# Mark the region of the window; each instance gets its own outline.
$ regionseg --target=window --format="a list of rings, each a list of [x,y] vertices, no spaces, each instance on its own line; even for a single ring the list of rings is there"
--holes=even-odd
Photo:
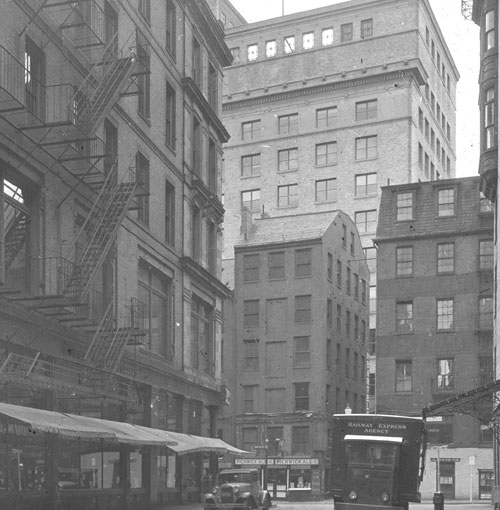
[[[346,348],[345,351],[345,360],[344,358],[345,364],[345,374],[348,379],[350,376],[350,359],[351,355],[350,348]],[[347,402],[348,398],[347,400],[346,398],[346,404]]]
[[[355,139],[355,158],[357,161],[376,158],[377,156],[377,138],[376,134],[371,136],[362,137]]]
[[[242,448],[247,451],[254,451],[254,446],[259,443],[258,436],[258,427],[242,427]]]
[[[243,370],[259,370],[259,363],[258,340],[254,339],[249,340],[244,340],[243,344],[244,348]]]
[[[487,356],[479,356],[479,386],[492,382],[494,380],[493,363],[493,359],[491,355]]]
[[[480,192],[480,212],[482,213],[486,213],[493,212],[494,210],[492,202],[487,198],[484,196],[482,192]]]
[[[367,174],[360,174],[355,176],[355,196],[361,196],[372,195],[377,193],[377,173],[369,173]]]
[[[359,102],[356,103],[355,107],[355,111],[356,121],[360,121],[364,120],[375,119],[377,116],[377,99]]]
[[[413,302],[397,302],[396,305],[396,333],[411,333],[413,330]]]
[[[45,86],[46,64],[44,52],[30,39],[26,37],[25,46],[25,68],[24,75],[25,97],[25,104],[28,111],[43,121],[45,117],[45,99],[44,94]]]
[[[238,47],[234,48],[231,48],[230,51],[232,55],[233,59],[233,64],[239,63],[240,61],[240,48]]]
[[[494,265],[494,241],[491,239],[484,240],[479,240],[479,270],[489,270],[493,269]]]
[[[314,48],[314,32],[309,32],[304,34],[303,35],[303,39],[302,48],[305,50]]]
[[[256,176],[260,175],[261,167],[261,156],[260,152],[255,154],[247,155],[241,157],[241,177],[249,177]]]
[[[295,250],[295,277],[306,276],[310,276],[312,273],[312,251],[309,247],[304,249],[299,249]]]
[[[137,78],[137,82],[139,90],[138,101],[138,112],[144,119],[149,119],[150,115],[150,55],[150,45],[146,38],[141,32],[137,30],[136,38],[137,58],[144,68],[145,72],[139,74]]]
[[[289,54],[295,52],[295,37],[293,36],[288,36],[284,38],[284,52],[285,54]]]
[[[215,352],[214,327],[213,308],[194,296],[191,305],[191,367],[201,369],[204,373],[212,375],[215,373]]]
[[[170,182],[166,181],[165,186],[165,241],[167,244],[174,245],[175,243],[175,188]]]
[[[291,185],[278,186],[278,207],[292,207],[298,205],[298,188],[297,184],[289,184]]]
[[[403,360],[405,361],[396,360],[396,392],[412,392],[412,360]]]
[[[294,114],[284,115],[278,117],[278,130],[279,134],[286,134],[297,133],[298,123],[298,114]]]
[[[396,247],[396,276],[411,276],[413,273],[413,247],[409,246],[402,246],[400,247]]]
[[[347,228],[345,224],[342,224],[342,246],[345,250],[347,246]]]
[[[259,300],[245,300],[243,303],[243,326],[246,328],[255,328],[259,327]]]
[[[276,40],[266,41],[266,57],[271,57],[275,56],[277,51],[277,47]]]
[[[420,167],[422,168],[423,166],[423,148],[421,144],[419,142],[418,144],[418,162]]]
[[[361,20],[361,38],[365,38],[374,36],[373,35],[373,20],[371,19]]]
[[[337,287],[341,289],[342,287],[342,264],[341,260],[337,259]]]
[[[254,408],[256,391],[258,387],[257,385],[243,385],[243,413],[251,413],[255,412],[255,406]]]
[[[493,297],[479,297],[479,321],[478,326],[480,330],[493,330]]]
[[[337,179],[323,179],[316,182],[316,202],[335,202],[337,199]]]
[[[208,97],[208,101],[213,111],[216,113],[218,112],[218,98],[219,100],[218,93],[219,85],[218,81],[219,77],[216,68],[211,64],[209,64],[208,69],[208,88],[207,93]]]
[[[254,189],[256,190],[241,191],[241,204],[242,210],[246,208],[249,212],[254,213],[260,213],[261,202],[260,197],[260,189]]]
[[[341,346],[338,342],[336,345],[336,353],[335,368],[337,372],[340,372],[341,367],[342,363],[342,355]]]
[[[254,61],[258,58],[258,45],[256,44],[251,44],[247,46],[247,62]]]
[[[158,271],[145,264],[139,264],[138,298],[145,306],[146,313],[144,346],[152,352],[167,357],[168,360],[172,360],[173,356],[172,327],[172,305],[171,301],[172,289],[172,281]]]
[[[166,86],[166,134],[165,140],[167,146],[174,150],[176,146],[176,95],[175,90],[167,81]]]
[[[215,141],[210,137],[208,141],[208,186],[210,191],[215,195],[217,195],[218,181],[219,174],[218,169],[218,160],[217,147]]]
[[[194,115],[192,125],[192,131],[191,135],[192,141],[192,152],[191,156],[192,160],[192,170],[197,176],[201,176],[202,162],[202,132],[201,123],[199,119]]]
[[[328,298],[327,301],[327,310],[326,317],[327,327],[331,328],[333,325],[333,303],[332,299]]]
[[[260,131],[260,120],[253,120],[255,121],[242,122],[242,140],[252,140],[256,139]]]
[[[333,255],[330,253],[328,253],[327,256],[327,278],[331,281],[333,278]]]
[[[485,20],[484,25],[485,35],[484,33],[485,47],[486,51],[495,47],[496,46],[495,25],[495,10],[491,10],[485,13]]]
[[[243,256],[243,281],[248,282],[252,282],[260,280],[259,269],[259,254],[250,254]]]
[[[294,322],[311,322],[311,295],[303,295],[301,296],[295,296],[295,303]]]
[[[370,275],[374,275],[376,272],[376,248],[374,247],[367,247],[363,249],[366,261],[367,261],[369,272],[370,270]]]
[[[278,150],[278,171],[280,172],[293,171],[298,169],[298,148],[292,148],[290,149]]]
[[[335,124],[337,117],[337,106],[322,108],[316,110],[316,128],[323,128],[331,126]]]
[[[454,315],[453,313],[454,303],[453,299],[438,299],[436,305],[437,303],[437,327],[438,331],[446,331],[453,330],[454,326]]]
[[[363,279],[361,279],[361,303],[365,305],[366,303],[366,294],[367,282]]]
[[[293,362],[295,368],[308,367],[310,366],[310,337],[306,336],[302,336],[300,337],[294,337],[294,355]]]
[[[149,162],[139,151],[136,155],[136,168],[138,187],[139,190],[137,194],[137,218],[139,222],[146,226],[149,226],[149,207],[150,203],[149,199],[150,193],[150,173]]]
[[[285,252],[270,252],[268,255],[268,279],[281,279],[285,277]]]
[[[333,43],[333,28],[327,28],[322,30],[322,45],[325,46],[332,45]]]
[[[451,216],[455,215],[455,188],[448,188],[446,189],[438,189],[438,216],[441,217]]]
[[[309,410],[309,383],[305,382],[300,383],[294,383],[294,398],[295,402],[294,411],[305,411]]]
[[[346,269],[346,293],[349,295],[351,295],[351,268],[347,266]]]
[[[451,138],[451,128],[449,123],[447,121],[446,126],[446,136],[449,141]]]
[[[454,388],[454,360],[449,358],[445,359],[437,359],[437,389],[442,391],[451,390]]]
[[[307,455],[309,454],[309,426],[292,426],[292,455],[304,454]]]
[[[191,254],[193,260],[199,263],[201,255],[201,218],[200,211],[196,206],[192,207],[191,228]]]
[[[359,336],[359,317],[356,313],[354,316],[354,340],[359,341],[360,337]],[[357,368],[358,354],[354,352],[354,359],[355,363],[354,367],[355,371],[354,377],[357,378]]]
[[[173,0],[166,0],[166,49],[175,59],[176,49],[176,9]]]
[[[327,143],[317,144],[315,150],[315,163],[317,166],[321,166],[337,164],[337,142],[329,142]]]
[[[210,273],[215,276],[217,271],[217,256],[218,252],[217,233],[217,227],[212,221],[208,220],[207,221],[206,235],[207,239],[207,268]]]
[[[139,11],[146,20],[149,24],[151,20],[151,0],[139,0]]]
[[[413,192],[401,192],[397,193],[396,204],[396,220],[399,221],[414,220],[413,201]]]
[[[454,243],[439,243],[437,246],[437,273],[454,273]]]
[[[351,23],[341,24],[341,42],[348,42],[353,40],[353,24]]]
[[[366,211],[359,211],[355,212],[355,222],[358,229],[359,234],[362,234],[375,232],[376,228],[377,220],[377,210],[368,210]]]
[[[490,149],[496,146],[495,128],[496,120],[496,114],[495,112],[496,108],[495,95],[495,91],[494,87],[488,88],[485,93],[484,114],[484,141],[485,149]]]
[[[350,251],[351,255],[355,255],[355,236],[354,232],[351,232],[350,235]]]

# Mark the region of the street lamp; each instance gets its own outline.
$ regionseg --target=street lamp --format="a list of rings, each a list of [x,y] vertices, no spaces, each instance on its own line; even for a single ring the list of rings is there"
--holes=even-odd
[[[267,437],[265,440],[265,444],[264,448],[265,452],[265,462],[264,471],[263,490],[267,490],[268,466],[268,452],[269,440]]]

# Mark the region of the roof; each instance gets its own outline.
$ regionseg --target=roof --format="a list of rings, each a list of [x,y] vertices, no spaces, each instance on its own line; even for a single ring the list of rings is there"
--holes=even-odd
[[[243,247],[267,244],[290,242],[306,240],[320,239],[341,212],[340,210],[328,211],[330,212],[318,213],[301,214],[290,216],[284,216],[258,219],[253,221],[252,227],[245,237],[245,239],[240,239],[235,245],[235,249]]]

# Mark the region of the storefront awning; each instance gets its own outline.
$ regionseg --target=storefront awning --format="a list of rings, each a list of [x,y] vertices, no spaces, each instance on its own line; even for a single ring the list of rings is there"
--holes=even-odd
[[[220,439],[193,435],[157,429],[125,423],[51,411],[9,404],[0,402],[0,415],[27,426],[34,432],[54,433],[65,437],[89,439],[99,439],[133,445],[146,445],[167,446],[179,455],[197,452],[213,452],[223,454],[231,453],[243,456],[253,456],[254,454],[232,446]]]
[[[193,435],[170,431],[152,429],[154,433],[168,441],[176,444],[168,445],[168,447],[180,455],[198,452],[211,452],[223,454],[231,453],[243,456],[253,456],[256,454],[239,449],[227,443],[220,439]],[[138,427],[143,429],[146,427]]]
[[[31,431],[38,432],[52,433],[67,437],[90,439],[102,439],[126,444],[139,445],[162,445],[173,446],[175,442],[171,440],[167,442],[164,438],[160,438],[145,427],[139,427],[131,424],[51,411],[14,405],[0,402],[0,415],[11,419],[19,423],[29,426]]]

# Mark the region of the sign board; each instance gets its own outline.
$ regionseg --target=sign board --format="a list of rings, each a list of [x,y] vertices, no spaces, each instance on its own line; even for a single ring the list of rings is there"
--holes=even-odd
[[[309,458],[279,457],[277,458],[267,458],[267,465],[291,466],[304,465],[302,466],[313,465],[319,465],[319,459],[315,458]],[[265,459],[261,458],[242,458],[240,459],[235,459],[234,464],[237,465],[265,465]]]
[[[461,458],[448,458],[440,457],[440,462],[460,462],[461,460]],[[437,462],[437,458],[434,457],[429,459],[433,462]]]

